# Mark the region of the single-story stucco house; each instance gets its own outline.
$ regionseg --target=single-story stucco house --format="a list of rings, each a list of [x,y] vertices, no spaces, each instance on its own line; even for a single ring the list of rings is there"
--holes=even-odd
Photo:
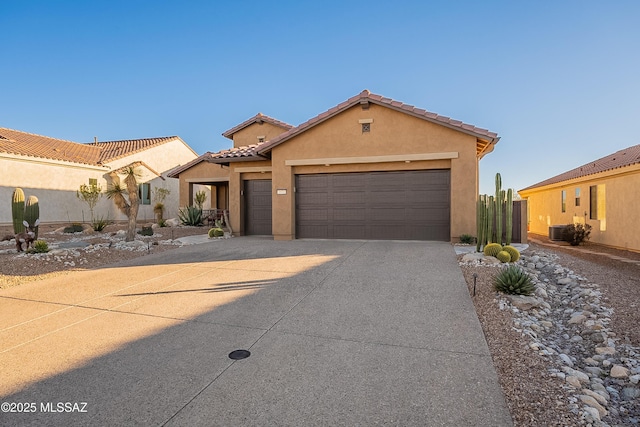
[[[636,221],[640,215],[640,145],[635,145],[609,155],[520,190],[521,197],[528,200],[530,232],[545,235],[549,234],[549,227],[574,223],[588,224],[592,226],[590,241],[611,247],[635,251],[640,251],[640,230]]]
[[[25,196],[34,195],[39,199],[41,222],[87,222],[91,220],[88,205],[77,198],[76,193],[82,184],[97,184],[105,191],[109,182],[109,173],[131,165],[136,167],[140,189],[141,203],[137,219],[144,221],[154,219],[152,198],[157,188],[167,188],[170,192],[165,201],[165,218],[177,216],[179,195],[178,179],[167,179],[167,174],[174,169],[191,161],[198,156],[183,140],[176,136],[90,143],[84,144],[0,127],[0,224],[12,224],[11,203],[13,191],[18,187],[23,189]],[[125,216],[116,208],[114,202],[103,197],[95,208],[95,215],[112,220],[126,220]]]
[[[180,205],[192,205],[194,186],[211,185],[211,208],[228,209],[234,233],[272,236],[277,240],[304,238],[405,239],[451,241],[463,234],[476,235],[475,212],[479,186],[479,160],[493,149],[499,138],[496,133],[365,91],[295,127],[262,114],[258,114],[222,134],[233,141],[233,148],[215,153],[209,152],[168,174],[180,179]]]

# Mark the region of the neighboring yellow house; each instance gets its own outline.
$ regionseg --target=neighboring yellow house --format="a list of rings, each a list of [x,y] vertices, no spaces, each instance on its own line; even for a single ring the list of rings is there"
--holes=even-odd
[[[592,226],[590,241],[607,246],[640,252],[640,229],[637,224],[640,213],[640,145],[635,145],[561,174],[519,191],[521,197],[528,200],[530,232],[547,236],[550,226],[577,223],[588,224]]]
[[[409,239],[451,241],[466,233],[476,235],[475,213],[479,184],[479,160],[492,150],[499,139],[495,133],[364,91],[296,127],[259,114],[222,134],[235,142],[233,148],[216,153],[207,153],[168,175],[181,179],[180,205],[192,205],[194,185],[212,185],[212,206],[229,210],[231,227],[240,234],[271,235],[278,240],[302,238]]]
[[[178,212],[179,184],[177,180],[166,178],[168,172],[196,158],[197,154],[177,136],[83,144],[0,127],[0,224],[12,224],[11,199],[15,187],[23,188],[25,196],[33,195],[39,198],[41,222],[73,222],[90,221],[89,207],[75,196],[81,184],[98,184],[106,190],[108,173],[128,165],[136,165],[139,176],[141,203],[138,220],[154,220],[152,196],[155,189],[166,188],[171,192],[165,201],[165,218],[176,217]],[[125,216],[116,208],[113,202],[103,197],[95,209],[96,215],[115,220],[126,220]]]

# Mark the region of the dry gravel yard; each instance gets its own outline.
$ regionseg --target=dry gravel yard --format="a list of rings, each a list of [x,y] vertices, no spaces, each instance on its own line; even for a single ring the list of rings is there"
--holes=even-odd
[[[125,225],[115,224],[107,226],[103,232],[97,233],[90,230],[83,233],[65,233],[58,231],[65,226],[45,224],[39,227],[39,239],[47,242],[51,248],[61,244],[71,246],[57,255],[53,250],[51,254],[17,254],[14,241],[0,241],[0,289],[69,272],[80,269],[91,269],[132,258],[174,249],[181,245],[175,239],[192,235],[206,235],[208,227],[191,227],[185,226],[156,228],[153,236],[145,237],[138,235],[136,239],[144,243],[137,246],[123,247],[124,236],[120,233],[126,229]],[[0,227],[0,238],[14,234],[11,226]]]
[[[549,368],[555,362],[530,349],[530,340],[514,328],[513,312],[501,308],[491,282],[496,269],[462,264],[461,268],[471,291],[473,284],[473,273],[477,274],[477,290],[473,301],[485,334],[506,399],[516,426],[561,426],[588,425],[582,416],[571,410],[569,404],[573,390],[557,377],[551,375]],[[61,252],[58,256],[17,255],[12,242],[0,241],[0,289],[14,286],[79,269],[91,269],[131,258],[173,249],[180,246],[174,239],[191,235],[204,235],[209,227],[178,227],[157,229],[152,237],[137,237],[145,243],[135,247],[123,249],[118,244],[124,239],[118,232],[124,226],[112,225],[106,228],[104,233],[86,233],[67,234],[56,231],[61,225],[42,225],[39,238],[56,247],[62,242],[75,247]],[[555,262],[596,284],[602,293],[602,304],[613,309],[610,327],[621,341],[637,347],[640,343],[640,266],[609,257],[619,256],[640,261],[640,254],[589,245],[580,248],[592,251],[587,252],[568,247],[553,245],[543,236],[531,236],[536,239],[523,254],[539,251],[549,252],[557,256]],[[0,227],[0,238],[13,232],[10,227]],[[631,423],[620,424],[620,417],[612,425],[637,425],[633,417]],[[631,410],[640,410],[640,398],[631,406]]]
[[[477,274],[476,294],[473,301],[484,331],[506,399],[516,426],[562,426],[589,425],[585,419],[570,409],[571,397],[581,393],[579,389],[570,387],[561,379],[551,375],[550,368],[562,369],[557,357],[542,356],[530,347],[531,341],[529,337],[516,330],[512,312],[507,309],[500,309],[499,300],[492,288],[492,281],[496,268],[461,265],[471,293],[473,286],[473,273]],[[591,244],[576,249],[568,246],[551,244],[545,236],[531,236],[535,239],[523,255],[538,252],[550,253],[556,256],[555,262],[596,284],[601,292],[602,305],[614,309],[609,327],[623,343],[640,348],[640,280],[640,265],[622,261],[611,256],[640,261],[640,254],[606,248]],[[602,420],[605,424],[594,423],[593,425],[624,425],[637,426],[640,413],[640,397],[625,403],[628,413],[622,417],[605,416]]]

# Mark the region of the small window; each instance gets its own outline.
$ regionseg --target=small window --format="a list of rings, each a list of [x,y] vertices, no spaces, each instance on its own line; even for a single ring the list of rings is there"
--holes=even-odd
[[[151,188],[150,183],[142,183],[144,184],[140,184],[138,188],[139,192],[138,196],[139,196],[141,206],[142,205],[150,205],[151,203]]]
[[[362,123],[362,133],[370,132],[370,123]]]
[[[562,204],[561,210],[563,213],[566,212],[566,190],[562,190],[561,193],[561,206]]]
[[[92,187],[97,187],[98,181],[97,179],[93,178],[89,178],[89,186]]]
[[[576,188],[575,191],[575,206],[578,207],[580,206],[580,188]]]
[[[590,186],[590,219],[604,221],[606,217],[606,199],[605,184],[597,185]]]

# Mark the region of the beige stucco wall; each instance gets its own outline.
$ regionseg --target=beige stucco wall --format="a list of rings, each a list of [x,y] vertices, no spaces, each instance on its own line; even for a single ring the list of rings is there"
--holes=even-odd
[[[159,187],[169,189],[170,193],[164,201],[165,209],[164,218],[172,218],[177,216],[180,198],[180,184],[178,179],[166,177],[167,173],[173,169],[194,160],[198,156],[178,138],[155,147],[116,160],[107,164],[114,170],[137,161],[142,161],[163,177],[161,178],[140,167],[144,175],[138,179],[139,183],[150,182],[152,191]],[[153,221],[153,199],[150,205],[141,205],[138,214],[138,221]],[[125,220],[126,216],[114,210],[114,216],[119,220]]]
[[[190,186],[197,183],[211,185],[217,182],[226,183],[229,179],[230,167],[203,161],[180,173],[179,180],[179,207],[193,205],[193,194],[195,194],[195,190],[190,191]]]
[[[0,167],[2,171],[2,183],[0,187],[0,203],[0,224],[11,223],[11,196],[16,186],[22,188],[26,196],[35,195],[39,200],[42,222],[79,222],[91,220],[88,206],[76,197],[76,192],[81,184],[89,184],[89,178],[97,179],[102,189],[106,190],[108,183],[107,177],[109,172],[137,161],[142,161],[162,175],[165,180],[143,167],[139,168],[141,175],[138,179],[138,183],[149,182],[153,190],[159,187],[167,188],[171,192],[165,200],[166,218],[176,217],[179,204],[179,180],[172,178],[166,178],[166,174],[172,169],[197,157],[195,153],[180,140],[176,139],[156,147],[113,161],[102,167],[77,164],[23,156],[0,156]],[[126,220],[125,216],[119,212],[112,201],[102,197],[95,209],[96,216],[107,217],[112,220]],[[140,221],[150,221],[154,219],[153,204],[140,206],[138,217]]]
[[[270,140],[286,131],[285,129],[266,122],[254,123],[233,134],[233,145],[235,148],[245,146],[256,144],[259,143],[258,136],[264,136],[266,141]]]
[[[295,238],[295,194],[293,190],[296,174],[372,171],[436,169],[451,169],[451,235],[453,240],[465,233],[475,235],[475,205],[478,189],[478,179],[475,137],[381,106],[371,105],[368,110],[355,106],[283,143],[272,150],[272,161],[263,163],[265,168],[270,166],[273,192],[273,238],[284,240]],[[260,166],[263,162],[236,162],[231,165],[230,188],[230,215],[234,231],[241,230],[242,221],[241,191],[244,179],[268,179],[268,175],[250,175],[235,171]],[[379,156],[414,155],[431,154],[437,155],[442,153],[455,154],[454,158],[410,161],[371,161],[370,157]],[[364,163],[355,163],[322,165],[286,165],[287,161],[339,158],[362,161],[362,157],[368,157]],[[363,134],[360,119],[373,119],[370,132]],[[287,190],[285,195],[276,195],[277,188]]]
[[[532,190],[519,192],[522,197],[528,199],[529,211],[529,228],[532,233],[547,235],[549,226],[554,225],[564,225],[577,222],[587,223],[592,226],[590,241],[608,246],[636,251],[640,251],[640,230],[637,226],[637,219],[640,212],[640,165],[635,165]],[[590,219],[590,188],[594,185],[604,185],[605,191],[605,218],[596,220]],[[561,212],[561,190],[567,190],[566,213]],[[580,206],[575,205],[575,188],[581,189]]]
[[[76,191],[82,183],[89,184],[89,178],[97,179],[102,188],[106,188],[106,182],[103,175],[108,172],[108,168],[102,167],[96,167],[74,163],[54,161],[24,156],[8,156],[0,155],[0,173],[2,177],[0,188],[0,224],[12,224],[11,205],[12,194],[16,187],[22,188],[26,198],[32,195],[38,197],[42,222],[81,222],[83,218],[83,212],[86,220],[90,219],[88,207],[76,197]],[[96,207],[96,211],[100,208],[104,208],[107,204]]]

